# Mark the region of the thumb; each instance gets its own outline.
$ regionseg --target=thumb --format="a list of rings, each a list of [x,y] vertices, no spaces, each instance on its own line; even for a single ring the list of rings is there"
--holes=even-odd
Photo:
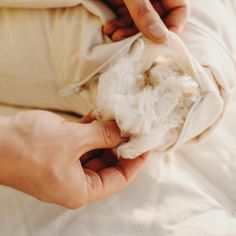
[[[84,147],[82,148],[83,152],[84,153],[85,153],[92,150],[97,149],[113,148],[115,147],[124,141],[124,138],[121,137],[119,128],[118,127],[115,122],[116,121],[95,121],[89,124],[83,124],[84,127],[85,125],[85,133],[83,143],[85,143]]]
[[[125,3],[136,25],[139,29],[145,36],[158,43],[163,42],[165,41],[168,35],[168,30],[158,14],[155,10],[150,2],[150,0],[135,0],[137,1],[129,0],[124,0]]]

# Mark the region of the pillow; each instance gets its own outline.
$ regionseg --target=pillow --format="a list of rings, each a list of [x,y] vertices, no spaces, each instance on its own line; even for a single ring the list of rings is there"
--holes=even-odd
[[[198,140],[200,136],[205,135],[217,122],[220,118],[224,109],[224,102],[217,84],[213,77],[204,70],[202,66],[192,57],[182,42],[175,34],[171,33],[166,43],[159,45],[155,44],[143,37],[136,41],[127,55],[121,58],[107,68],[105,72],[100,75],[97,93],[97,105],[94,111],[95,116],[100,120],[115,120],[123,135],[129,137],[129,141],[122,144],[117,148],[118,156],[125,158],[134,158],[147,151],[151,150],[155,150],[159,152],[164,152],[172,150],[187,142]]]

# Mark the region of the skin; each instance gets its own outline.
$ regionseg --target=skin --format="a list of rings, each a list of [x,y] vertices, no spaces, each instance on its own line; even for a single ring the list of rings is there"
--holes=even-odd
[[[190,11],[190,8],[187,0],[119,0],[104,0],[105,3],[116,13],[117,17],[116,19],[109,22],[105,25],[103,30],[105,34],[111,37],[113,41],[119,41],[135,34],[141,31],[144,35],[152,40],[157,43],[163,42],[167,39],[168,35],[168,30],[172,31],[180,35],[185,25],[188,16]]]
[[[111,150],[125,140],[121,138],[119,130],[114,122],[97,122],[90,116],[85,117],[78,123],[69,122],[52,113],[44,111],[29,111],[20,113],[11,117],[0,117],[0,184],[5,185],[26,193],[45,202],[57,204],[68,208],[75,209],[85,205],[108,197],[126,187],[137,174],[147,158],[147,153],[132,160],[117,159]],[[151,0],[104,0],[112,9],[116,13],[118,18],[104,25],[104,33],[112,37],[115,42],[135,34],[140,30],[145,35],[156,42],[161,42],[167,39],[168,29],[181,34],[189,11],[187,1],[181,0]]]
[[[125,140],[120,135],[119,130],[114,121],[104,122],[100,122],[96,121],[90,116],[84,118],[78,123],[69,122],[58,116],[50,112],[42,111],[26,111],[11,117],[0,117],[0,184],[5,185],[26,193],[42,201],[56,204],[73,209],[77,209],[85,205],[108,197],[118,192],[129,184],[143,165],[147,155],[147,153],[133,160],[126,160],[122,159],[118,160],[110,150]]]
[[[30,111],[17,114],[12,117],[0,117],[0,184],[14,188],[46,202],[57,204],[72,209],[76,209],[89,203],[106,198],[119,191],[130,183],[143,165],[148,154],[145,154],[132,160],[117,159],[111,150],[125,140],[121,137],[115,122],[96,122],[90,115],[84,118],[78,123],[71,123],[52,113],[44,111]],[[137,33],[139,30],[150,39],[158,43],[165,41],[168,36],[168,29],[177,33],[181,34],[189,12],[188,2],[184,0],[150,0],[104,0],[119,17],[104,26],[104,33],[108,35],[115,41],[121,40]]]

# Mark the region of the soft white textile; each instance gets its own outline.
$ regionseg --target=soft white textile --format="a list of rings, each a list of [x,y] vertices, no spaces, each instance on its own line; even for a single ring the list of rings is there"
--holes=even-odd
[[[94,113],[99,119],[106,120],[116,120],[121,131],[126,135],[131,135],[128,142],[120,145],[117,150],[118,156],[125,158],[135,158],[143,153],[154,149],[161,153],[171,149],[176,148],[182,144],[182,140],[189,141],[190,138],[195,138],[208,129],[217,121],[222,114],[224,107],[220,92],[214,79],[206,73],[202,67],[194,60],[178,37],[174,34],[170,34],[168,40],[165,44],[157,45],[144,38],[138,40],[133,46],[127,56],[120,59],[103,73],[99,76],[97,102],[97,107]],[[203,123],[199,120],[191,123],[191,119],[199,115],[199,109],[206,115]],[[191,137],[186,137],[186,126],[191,132]],[[229,96],[227,92],[222,95]]]
[[[236,21],[233,11],[227,7],[236,3],[228,0],[226,8],[224,1],[208,0],[191,0],[192,15],[188,22],[185,32],[182,39],[189,51],[196,59],[217,82],[220,88],[222,98],[226,102],[228,97],[223,94],[232,94],[222,121],[207,139],[200,139],[177,150],[164,155],[153,154],[142,171],[132,184],[122,192],[104,201],[89,206],[78,211],[71,211],[55,206],[42,203],[26,195],[5,187],[0,187],[0,235],[9,236],[15,235],[24,236],[66,235],[71,236],[78,235],[89,236],[98,235],[105,236],[112,235],[137,236],[141,235],[178,236],[236,236],[236,190],[235,186],[236,174],[235,148],[236,144],[236,97],[233,89],[235,82],[235,66],[232,59],[235,55]],[[19,11],[14,12],[15,18],[11,18],[11,11],[3,8],[0,13],[0,31],[1,35],[0,52],[0,100],[6,103],[29,106],[52,108],[79,112],[78,96],[88,98],[89,90],[83,90],[78,94],[62,99],[57,95],[57,91],[72,83],[82,82],[80,71],[75,70],[79,56],[77,46],[82,44],[73,44],[80,36],[75,37],[77,33],[67,35],[74,28],[78,31],[78,26],[81,22],[78,9],[83,11],[83,17],[88,14],[79,7],[64,10],[64,14],[59,10],[51,10],[35,11],[30,17],[31,21],[27,21],[28,10],[23,14]],[[102,46],[104,53],[104,58],[96,62],[100,66],[102,61],[114,54],[119,48],[129,47],[136,38],[132,38],[108,48]],[[95,66],[95,55],[99,55],[98,46],[93,49],[87,50],[84,58],[91,59]],[[191,122],[205,121],[209,107],[205,107]],[[9,40],[9,34],[15,38],[19,39],[19,43]],[[47,29],[53,26],[58,25],[50,35]],[[1,107],[0,111],[7,113],[12,111]],[[24,29],[31,37],[21,33],[23,24]],[[60,23],[66,32],[64,38],[60,27]],[[32,3],[34,1],[17,1],[8,2]],[[25,41],[28,37],[28,44],[24,47],[21,40]],[[0,1],[0,6],[6,5],[8,1]],[[35,37],[35,30],[40,32],[44,32]],[[23,68],[24,60],[29,64]],[[186,138],[191,137],[192,128]],[[22,54],[15,53],[16,48]],[[36,47],[41,42],[44,46]],[[35,53],[29,54],[27,49]],[[23,91],[28,91],[23,94],[25,98],[21,95]],[[49,23],[56,18],[55,23]],[[69,63],[68,58],[74,58]],[[113,47],[114,51],[108,51]],[[41,80],[40,76],[46,76]],[[89,16],[88,20],[94,17]],[[67,2],[76,3],[68,0]]]

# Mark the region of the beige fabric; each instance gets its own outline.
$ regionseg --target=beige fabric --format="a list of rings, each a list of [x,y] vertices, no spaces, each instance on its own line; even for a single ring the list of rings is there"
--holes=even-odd
[[[17,114],[17,113],[27,111],[32,110],[32,108],[27,108],[12,106],[0,104],[0,115],[3,116],[11,116]],[[76,115],[76,114],[61,112],[54,110],[52,111],[51,109],[51,111],[60,116],[66,119],[67,120],[74,122],[78,122],[81,117],[81,116]]]
[[[98,5],[100,9],[104,7],[105,6],[99,2],[101,1],[95,0],[0,0],[0,7],[9,8],[18,8],[35,9],[39,9],[56,8],[75,7],[81,4],[82,4],[87,8],[91,10],[96,14],[100,11],[97,7]],[[107,15],[102,12],[100,12],[99,15]]]
[[[82,2],[86,2],[86,0],[69,0],[71,1],[63,0],[50,0],[52,1],[44,0],[4,0],[0,0],[0,5],[1,7],[12,8],[49,8],[68,7],[72,7],[78,5]],[[89,0],[87,0],[87,2],[92,2]]]
[[[35,235],[39,236],[50,235],[80,235],[87,236],[100,235],[171,236],[234,236],[236,232],[236,225],[235,214],[236,210],[235,193],[236,166],[235,157],[236,133],[235,127],[236,111],[236,96],[230,96],[229,105],[224,114],[223,120],[208,138],[163,156],[154,153],[145,167],[134,182],[124,191],[102,202],[89,206],[78,211],[69,211],[56,206],[45,204],[8,188],[0,187],[0,234],[6,236],[17,235],[22,236]],[[81,111],[81,97],[88,98],[87,92],[82,89],[80,93],[64,98],[59,97],[57,92],[69,85],[80,84],[92,72],[124,46],[124,53],[134,41],[135,37],[117,44],[108,45],[107,41],[101,34],[101,20],[82,6],[77,6],[65,9],[21,10],[1,8],[0,16],[0,101],[12,104],[84,112],[88,109],[86,101]],[[222,1],[210,0],[191,0],[192,13],[182,39],[189,51],[217,83],[225,105],[230,94],[234,94],[235,78],[235,66],[233,60],[236,50],[235,40],[236,36],[235,17]],[[207,106],[197,112],[193,123],[204,120],[211,106]],[[0,1],[0,4],[25,4],[21,7],[37,1]],[[54,7],[50,4],[56,1],[42,0],[48,7]],[[90,66],[85,69],[77,70],[83,63]],[[87,47],[92,41],[96,47]],[[67,4],[76,2],[67,0]],[[190,137],[193,130],[189,130]],[[7,109],[1,107],[2,111]],[[91,27],[87,27],[87,22]]]
[[[102,22],[112,18],[113,14],[98,1],[83,1],[85,8],[80,4],[74,8],[46,9],[39,10],[33,9],[12,9],[0,8],[0,72],[0,89],[1,87],[0,100],[3,103],[32,107],[52,109],[68,110],[80,113],[86,113],[92,106],[82,98],[80,94],[75,95],[67,98],[63,98],[58,95],[58,91],[68,85],[79,83],[82,84],[97,72],[99,67],[104,63],[106,63],[122,51],[122,48],[128,48],[133,40],[128,40],[115,44],[111,44],[107,38],[103,36],[101,30]],[[30,7],[36,6],[42,1],[28,1]],[[44,6],[48,6],[55,1],[46,1],[49,3]],[[22,1],[25,5],[28,2]],[[16,7],[20,3],[17,1]]]
[[[90,80],[106,70],[106,67],[115,62],[119,63],[119,57],[129,53],[129,49],[140,35],[136,36],[118,43],[111,43],[101,32],[102,23],[114,16],[100,1],[84,1],[68,1],[64,6],[63,2],[45,1],[22,1],[15,4],[8,2],[9,6],[3,1],[2,6],[14,7],[23,7],[19,9],[9,8],[0,8],[1,36],[0,43],[0,85],[1,90],[0,99],[2,103],[42,109],[53,109],[65,111],[72,111],[77,113],[84,114],[95,108],[91,98],[91,93],[95,93],[96,87],[88,89],[91,85]],[[222,115],[231,93],[231,89],[235,86],[235,72],[233,60],[225,51],[225,46],[219,39],[215,40],[218,36],[211,32],[212,37],[202,37],[206,34],[203,28],[195,27],[195,19],[189,29],[194,31],[191,35],[191,39],[186,39],[186,44],[190,51],[184,49],[176,54],[179,60],[186,64],[187,70],[196,77],[204,94],[200,100],[193,106],[187,118],[175,148],[189,141],[203,133],[206,137],[206,131],[213,127]],[[205,74],[198,62],[208,68],[209,76]],[[178,44],[169,46],[178,52]],[[204,58],[202,52],[197,48],[205,48]],[[205,114],[204,119],[199,119],[199,114]],[[66,8],[48,9],[52,7],[68,7]],[[211,54],[217,46],[218,50]],[[192,55],[198,60],[191,59]],[[186,61],[185,54],[189,54]],[[43,8],[38,11],[38,7]]]

